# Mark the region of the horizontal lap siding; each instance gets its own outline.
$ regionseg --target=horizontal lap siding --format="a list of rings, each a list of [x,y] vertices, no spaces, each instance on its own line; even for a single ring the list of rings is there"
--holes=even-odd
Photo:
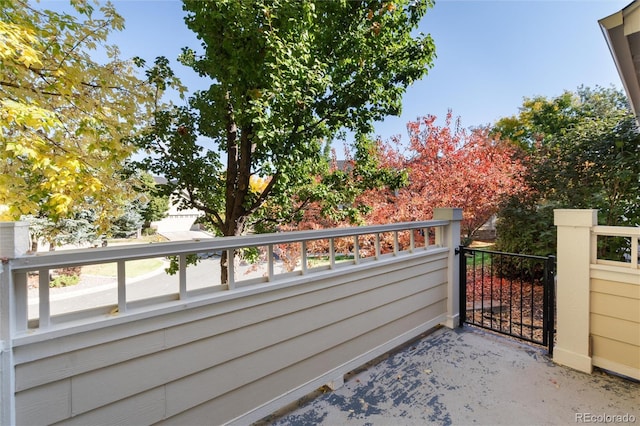
[[[302,336],[244,357],[235,359],[228,365],[217,366],[201,374],[188,377],[167,386],[167,394],[168,404],[167,415],[177,414],[218,397],[224,393],[237,390],[235,398],[231,398],[223,405],[216,404],[219,409],[210,411],[201,420],[211,419],[212,424],[219,424],[230,420],[256,406],[265,403],[281,394],[283,389],[296,387],[348,361],[364,351],[370,350],[407,329],[403,327],[394,327],[388,323],[395,320],[401,326],[417,326],[420,321],[424,321],[425,311],[416,311],[418,303],[410,303],[410,299],[405,299],[406,303],[398,304],[397,308],[402,311],[402,318],[409,315],[411,320],[406,324],[396,319],[391,306],[386,309],[381,308]],[[253,382],[264,377],[265,373],[272,376],[268,378],[261,394],[254,392]],[[302,371],[297,367],[290,373],[287,369],[309,359],[315,359],[307,364],[308,370]],[[437,303],[430,313],[438,315],[444,311],[444,303]],[[270,390],[269,383],[273,386],[281,385],[281,389]],[[183,420],[178,417],[173,424],[184,424]]]
[[[423,310],[411,313],[371,332],[357,337],[309,358],[303,360],[271,375],[260,379],[194,408],[183,412],[163,423],[169,425],[201,424],[204,419],[212,419],[209,424],[221,424],[236,416],[246,412],[268,401],[270,397],[282,395],[291,389],[290,383],[301,383],[309,381],[326,373],[329,365],[340,365],[353,358],[369,350],[382,340],[386,339],[390,340],[407,330],[424,324],[425,317],[435,315],[443,310],[443,304],[437,304]],[[309,388],[297,396],[299,397],[330,381],[326,380],[313,388]],[[242,420],[237,424],[248,424]]]
[[[592,359],[594,365],[603,368],[625,375],[640,379],[640,281],[636,284],[602,279],[592,279],[591,288],[591,300],[590,331],[592,338]]]
[[[26,362],[16,366],[18,418],[19,424],[42,424],[63,421],[74,415],[73,422],[98,424],[119,418],[122,423],[150,423],[173,416],[200,416],[200,421],[217,423],[227,421],[275,398],[388,341],[398,335],[446,313],[446,252],[429,259],[425,256],[383,265],[372,263],[342,277],[316,280],[249,296],[255,303],[240,303],[236,300],[217,302],[209,307],[211,315],[199,315],[196,321],[188,310],[170,315],[184,315],[191,320],[128,338],[80,348],[74,341],[74,350],[51,355],[41,359],[34,359],[34,351],[24,348]],[[55,404],[55,411],[33,409],[35,401],[43,407]],[[41,391],[52,386],[66,389],[66,393]],[[137,409],[132,399],[139,400],[143,409]],[[87,332],[88,341],[96,340]],[[203,313],[207,307],[198,307]]]

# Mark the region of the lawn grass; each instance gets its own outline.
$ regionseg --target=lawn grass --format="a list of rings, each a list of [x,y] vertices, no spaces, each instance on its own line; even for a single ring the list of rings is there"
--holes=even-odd
[[[483,265],[486,267],[491,265],[492,261],[492,257],[490,253],[486,253],[479,251],[475,251],[472,257],[467,258],[467,265],[471,265],[475,264],[477,267]],[[494,244],[488,244],[479,242],[475,243],[469,248],[479,250],[491,250]]]
[[[141,244],[146,243],[165,242],[169,240],[167,238],[159,234],[154,234],[150,235],[143,235],[139,238],[111,238],[107,239],[108,244],[119,244],[126,243]]]
[[[163,260],[155,258],[153,259],[143,259],[130,261],[126,262],[125,269],[127,278],[135,278],[161,268],[163,265]],[[82,274],[112,277],[117,277],[117,263],[108,263],[106,264],[92,265],[82,266]]]
[[[308,263],[309,267],[317,267],[329,265],[330,261],[329,256],[325,255],[319,256],[313,256],[308,258]],[[339,255],[335,255],[335,263],[338,263],[347,261],[351,261],[354,259],[353,255],[343,255],[337,254]]]

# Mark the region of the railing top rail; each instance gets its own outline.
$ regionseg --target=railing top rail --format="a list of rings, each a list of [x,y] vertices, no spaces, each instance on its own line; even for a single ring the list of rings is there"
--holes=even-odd
[[[611,236],[634,237],[640,237],[640,227],[633,227],[611,226],[606,226],[601,225],[595,226],[592,229],[593,234],[598,235]]]
[[[70,250],[22,256],[12,260],[11,269],[15,271],[26,271],[44,268],[56,268],[71,265],[79,265],[109,263],[124,259],[132,260],[202,252],[239,249],[240,248],[316,240],[389,232],[445,226],[450,222],[446,220],[430,220],[426,221],[406,222],[392,224],[356,227],[349,227],[315,230],[297,231],[218,238],[210,238],[186,241],[140,244],[99,248]]]
[[[547,260],[549,257],[553,257],[552,255],[548,256],[531,255],[496,251],[484,249],[479,249],[466,246],[461,248],[466,252],[477,252],[490,254],[503,255],[507,256],[524,258],[531,259]]]

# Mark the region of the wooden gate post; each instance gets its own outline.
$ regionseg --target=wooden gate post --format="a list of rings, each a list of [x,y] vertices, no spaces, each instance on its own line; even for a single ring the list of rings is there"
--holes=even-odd
[[[447,277],[448,281],[447,300],[447,318],[444,326],[451,328],[455,328],[459,326],[460,318],[460,296],[459,273],[459,266],[456,252],[460,245],[460,223],[462,219],[462,208],[434,208],[433,219],[438,220],[450,220],[450,225],[444,228],[444,235],[442,235],[442,243],[446,245],[449,249],[448,266]]]
[[[557,228],[557,285],[556,296],[557,316],[556,320],[557,330],[556,334],[557,340],[553,355],[553,361],[587,373],[592,373],[592,364],[590,348],[590,289],[591,237],[591,228],[597,224],[597,209],[555,209],[554,214],[554,223]]]

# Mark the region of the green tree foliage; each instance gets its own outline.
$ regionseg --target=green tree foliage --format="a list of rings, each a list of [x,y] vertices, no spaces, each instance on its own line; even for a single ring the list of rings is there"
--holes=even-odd
[[[169,208],[169,197],[165,195],[160,194],[154,178],[149,174],[139,170],[134,170],[129,167],[129,173],[128,178],[134,183],[132,187],[133,191],[132,198],[120,211],[120,215],[112,220],[108,234],[112,237],[117,238],[128,238],[137,235],[144,228],[150,228],[151,222],[159,220],[167,216]]]
[[[71,217],[60,218],[55,223],[46,217],[38,217],[31,215],[24,215],[19,219],[29,222],[29,227],[31,242],[31,250],[34,252],[38,250],[39,243],[43,241],[49,244],[49,250],[53,251],[56,247],[69,244],[78,246],[82,244],[97,244],[99,238],[98,229],[96,225],[96,213],[92,210],[86,209],[76,213]]]
[[[123,28],[124,22],[109,2],[97,8],[87,0],[70,1],[69,13],[52,11],[24,0],[0,0],[0,124],[3,130],[0,136],[0,204],[4,208],[2,219],[13,220],[27,214],[50,219],[54,224],[64,219],[74,219],[79,212],[89,209],[95,212],[98,224],[106,226],[133,193],[130,182],[122,181],[120,170],[123,164],[136,148],[129,140],[145,125],[163,91],[137,78],[136,65],[143,65],[141,60],[120,60],[118,48],[106,44],[108,35]],[[164,77],[170,84],[175,82],[170,75]],[[105,60],[95,60],[102,55]]]
[[[390,114],[399,114],[406,87],[426,74],[435,54],[431,37],[414,33],[421,18],[432,4],[431,0],[367,1],[261,1],[223,1],[207,2],[186,0],[186,25],[197,34],[202,43],[203,55],[185,48],[180,60],[213,82],[208,89],[195,93],[187,106],[157,113],[154,131],[141,138],[140,145],[153,154],[145,163],[147,170],[167,178],[166,193],[176,195],[180,207],[200,209],[220,236],[240,235],[248,231],[265,231],[301,218],[305,207],[316,200],[323,203],[323,211],[336,217],[358,215],[351,201],[356,187],[330,171],[330,143],[344,131],[352,131],[364,157],[371,142],[366,140],[374,122]],[[358,176],[369,176],[368,186],[377,185],[383,177],[376,166],[364,161],[356,165]],[[225,260],[223,255],[221,279],[225,280]]]
[[[21,221],[25,221],[29,223],[29,233],[31,246],[30,249],[31,252],[37,252],[40,241],[45,239],[48,235],[51,230],[54,226],[53,222],[47,218],[41,218],[31,215],[25,215],[20,218]]]
[[[365,1],[185,1],[186,23],[202,41],[203,55],[186,48],[180,59],[212,82],[210,88],[196,93],[187,106],[157,113],[154,131],[141,140],[141,146],[156,155],[146,161],[147,169],[168,179],[165,192],[178,195],[181,206],[199,208],[221,236],[239,235],[250,229],[273,229],[277,224],[294,220],[311,201],[324,200],[333,214],[351,214],[348,210],[330,209],[340,199],[334,195],[349,186],[330,173],[328,144],[342,131],[349,130],[360,140],[371,131],[373,121],[400,112],[402,96],[407,86],[426,74],[434,56],[434,46],[430,36],[412,34],[431,2],[402,0],[397,2]],[[264,180],[264,185],[252,185],[257,178]]]
[[[637,124],[624,94],[617,89],[597,87],[593,89],[581,87],[575,93],[567,92],[553,99],[542,98],[526,99],[518,116],[500,120],[493,130],[508,137],[523,148],[525,161],[528,167],[527,182],[529,190],[514,197],[503,206],[498,224],[499,248],[507,251],[532,253],[544,255],[555,252],[555,230],[553,224],[553,208],[599,208],[599,222],[608,225],[635,226],[640,225],[640,148]]]
[[[111,232],[111,236],[115,238],[128,238],[136,235],[142,228],[144,224],[144,220],[141,213],[147,205],[140,200],[134,200],[126,206],[122,215],[112,222],[110,230]]]
[[[96,244],[99,237],[96,222],[96,214],[93,210],[87,209],[77,213],[71,218],[61,218],[56,225],[55,239],[54,240],[56,246],[70,244],[78,246],[85,243]]]

